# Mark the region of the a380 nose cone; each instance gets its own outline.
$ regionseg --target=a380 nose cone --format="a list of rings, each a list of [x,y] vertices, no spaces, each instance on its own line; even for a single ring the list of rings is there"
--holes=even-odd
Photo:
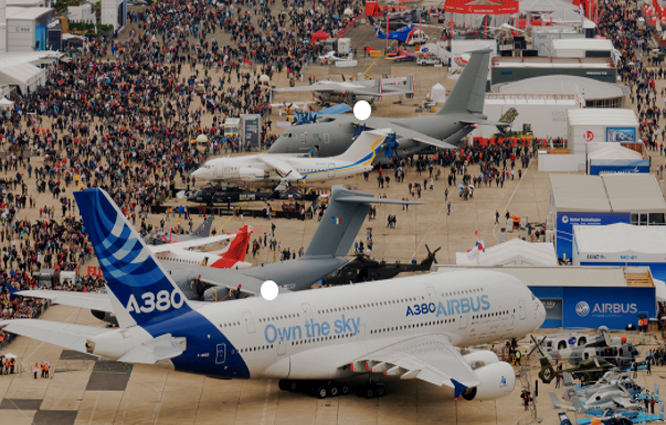
[[[542,326],[545,321],[546,317],[546,311],[545,307],[541,301],[537,298],[535,301],[537,304],[537,322],[534,330],[536,331],[537,330]]]

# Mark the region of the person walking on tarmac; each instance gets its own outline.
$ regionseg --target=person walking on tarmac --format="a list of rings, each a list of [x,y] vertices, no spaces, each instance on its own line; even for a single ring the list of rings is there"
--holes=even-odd
[[[40,369],[39,364],[37,363],[36,362],[33,368],[34,379],[37,379],[37,375]]]
[[[521,365],[521,352],[518,350],[516,350],[515,357],[516,359],[514,365]]]

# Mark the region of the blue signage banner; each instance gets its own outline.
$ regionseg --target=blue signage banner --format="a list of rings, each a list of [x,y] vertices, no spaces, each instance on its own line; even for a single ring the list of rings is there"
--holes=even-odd
[[[650,164],[649,160],[591,160],[589,172],[590,175],[610,174],[626,174],[645,173],[649,173]]]
[[[638,314],[644,314],[648,317],[655,317],[655,287],[613,287],[611,291],[606,287],[565,287],[563,301],[563,327],[568,328],[576,327],[597,328],[603,325],[611,329],[624,329],[630,324],[637,326]]]
[[[572,258],[573,230],[573,225],[607,225],[617,223],[630,223],[630,213],[578,212],[557,212],[557,221],[555,226],[556,232],[556,246],[558,258],[562,259],[566,253],[566,258]]]

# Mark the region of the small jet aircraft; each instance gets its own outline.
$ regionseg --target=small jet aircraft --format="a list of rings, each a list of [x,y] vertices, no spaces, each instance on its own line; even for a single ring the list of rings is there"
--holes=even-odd
[[[277,88],[272,91],[276,93],[312,92],[315,101],[321,105],[330,105],[336,103],[347,103],[352,104],[359,100],[364,100],[371,104],[376,100],[388,96],[400,95],[413,96],[414,92],[414,81],[412,75],[406,77],[392,78],[380,78],[372,80],[348,81],[343,77],[343,81],[339,82],[323,80],[318,81],[310,85],[285,88]]]
[[[194,241],[209,237],[213,222],[214,216],[211,215],[207,217],[199,227],[195,231],[190,234],[171,233],[153,234],[148,235],[147,240],[151,245],[160,245],[181,242]]]
[[[353,53],[350,53],[348,57],[344,58],[336,56],[336,52],[334,51],[330,51],[325,54],[320,56],[319,58],[322,65],[333,63],[340,60],[352,60],[353,58]]]
[[[223,269],[247,269],[253,266],[252,262],[244,262],[250,238],[255,229],[249,225],[245,225],[235,232],[210,237],[192,242],[162,245],[158,247],[151,247],[151,250],[159,261],[181,264],[190,264]],[[218,242],[231,239],[230,244],[222,250],[205,252],[189,250],[189,248]]]
[[[383,146],[383,142],[391,132],[390,128],[363,132],[343,154],[323,160],[319,158],[292,156],[294,155],[269,153],[241,156],[216,158],[206,161],[202,166],[191,174],[198,179],[243,182],[263,183],[278,181],[285,179],[290,182],[318,182],[355,175],[373,169],[375,157]]]
[[[503,273],[484,271],[468,271],[423,275],[356,285],[297,292],[282,291],[277,301],[256,297],[225,303],[201,303],[188,300],[105,191],[95,188],[73,193],[107,284],[108,294],[120,328],[113,329],[36,319],[1,320],[0,325],[8,332],[29,337],[79,352],[132,364],[166,364],[178,371],[224,379],[279,379],[281,390],[297,387],[299,381],[318,381],[316,395],[323,398],[349,388],[343,381],[352,376],[394,377],[402,380],[417,379],[436,385],[452,387],[454,400],[492,400],[511,393],[516,383],[513,367],[488,350],[461,351],[457,348],[493,342],[498,339],[520,337],[540,327],[546,316],[545,308],[522,281]],[[368,398],[380,395],[371,384],[365,390]]]
[[[568,402],[573,402],[574,398],[586,400],[595,394],[601,392],[617,390],[618,385],[622,386],[632,397],[642,393],[646,388],[636,383],[628,376],[621,373],[618,368],[612,370],[608,370],[597,382],[587,381],[583,382],[588,384],[583,386],[574,384],[570,373],[564,371],[563,376],[564,389],[562,395],[562,399]]]
[[[566,409],[574,411],[580,414],[585,413],[592,414],[609,409],[618,409],[634,411],[642,410],[643,406],[642,403],[637,402],[628,391],[618,384],[613,388],[598,391],[593,393],[589,397],[582,400],[576,397],[572,398],[572,405],[562,403],[555,393],[550,390],[549,397],[554,409]]]

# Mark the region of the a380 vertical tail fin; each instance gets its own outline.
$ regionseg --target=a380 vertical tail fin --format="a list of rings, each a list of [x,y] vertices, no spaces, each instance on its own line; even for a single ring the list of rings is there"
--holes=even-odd
[[[107,287],[114,312],[117,316],[120,327],[126,328],[135,325],[140,325],[149,321],[167,319],[183,314],[191,310],[184,295],[163,269],[107,192],[97,188],[74,192],[75,198],[100,266],[107,283]]]

